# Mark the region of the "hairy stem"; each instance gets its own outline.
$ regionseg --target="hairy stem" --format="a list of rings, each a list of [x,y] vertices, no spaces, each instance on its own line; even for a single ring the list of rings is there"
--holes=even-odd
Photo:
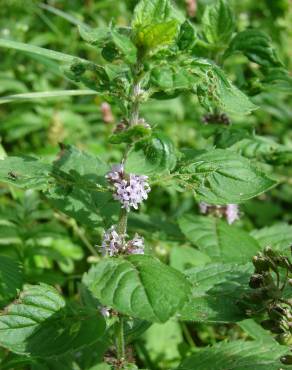
[[[116,325],[116,343],[117,359],[122,363],[125,359],[125,349],[124,330],[124,318],[121,316],[119,316],[119,320],[117,324]]]

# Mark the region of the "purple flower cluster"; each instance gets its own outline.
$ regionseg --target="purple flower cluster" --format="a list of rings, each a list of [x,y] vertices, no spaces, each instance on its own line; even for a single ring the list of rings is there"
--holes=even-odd
[[[124,167],[123,164],[112,166],[112,170],[106,175],[107,180],[115,187],[114,199],[120,201],[123,209],[124,208],[129,212],[131,207],[138,209],[139,204],[146,200],[151,189],[147,181],[149,177],[134,174],[130,174],[127,176],[124,171]]]
[[[144,254],[144,238],[140,236],[136,233],[133,239],[125,242],[124,237],[117,232],[115,226],[111,226],[111,228],[104,233],[103,238],[102,244],[100,248],[103,256],[109,256],[111,257],[122,254]]]
[[[224,206],[215,205],[211,205],[207,203],[203,202],[202,201],[199,205],[200,212],[203,214],[213,214],[219,217],[225,217],[229,225],[233,223],[237,220],[239,220],[239,208],[237,204],[228,204]]]

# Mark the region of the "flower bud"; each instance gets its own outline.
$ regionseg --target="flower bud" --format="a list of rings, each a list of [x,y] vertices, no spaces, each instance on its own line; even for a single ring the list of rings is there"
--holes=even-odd
[[[267,258],[261,255],[256,255],[258,256],[254,256],[252,261],[254,265],[256,272],[260,273],[265,271],[269,271],[270,267],[270,266],[269,262]]]
[[[249,284],[249,285],[252,289],[256,289],[262,287],[264,282],[264,279],[262,275],[260,274],[253,274],[250,279]]]
[[[292,363],[292,355],[284,355],[286,356],[282,356],[280,359],[283,364],[287,365],[291,365]]]

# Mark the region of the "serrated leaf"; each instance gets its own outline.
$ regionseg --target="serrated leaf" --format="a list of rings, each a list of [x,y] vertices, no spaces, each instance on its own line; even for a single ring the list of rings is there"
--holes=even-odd
[[[130,173],[142,174],[147,175],[153,175],[159,172],[171,171],[176,165],[176,157],[175,148],[173,143],[167,136],[162,133],[154,133],[151,138],[140,142],[136,144],[134,148],[129,153],[126,163],[126,171]]]
[[[190,285],[181,273],[174,269],[165,265],[155,258],[149,256],[133,255],[126,258],[112,258],[104,259],[90,269],[83,279],[84,283],[98,300],[103,304],[112,307],[122,313],[140,319],[155,322],[165,322],[177,312],[184,304],[187,301],[190,290]]]
[[[22,267],[19,262],[16,261],[11,258],[1,255],[0,258],[0,307],[7,303],[8,300],[12,298],[16,295],[18,289],[21,289],[23,282],[23,274]]]
[[[214,261],[245,263],[249,262],[255,254],[259,251],[260,247],[256,240],[250,236],[247,232],[240,228],[233,225],[228,225],[226,222],[214,217],[199,216],[193,215],[185,215],[179,219],[179,225],[186,238],[199,248],[203,252],[207,254]]]
[[[198,350],[189,357],[184,360],[177,370],[195,370],[193,369],[203,370],[276,370],[288,368],[280,362],[281,356],[288,352],[287,347],[276,344],[265,344],[255,341],[248,342],[240,341],[235,341],[230,343],[222,342],[210,347]]]
[[[22,157],[7,157],[0,161],[0,181],[23,188],[28,188],[43,189],[48,186],[49,174],[51,170],[51,166],[48,164],[42,162],[36,158],[24,156]]]
[[[224,56],[226,58],[231,55],[239,52],[244,54],[247,58],[256,63],[265,67],[276,67],[282,65],[274,49],[271,44],[271,41],[268,35],[262,31],[255,29],[249,29],[238,33],[232,40]]]
[[[272,180],[268,176],[255,166],[247,159],[239,155],[228,150],[218,149],[214,149],[205,153],[196,155],[190,153],[186,164],[181,169],[184,174],[190,174],[193,179],[188,181],[192,184],[195,195],[198,200],[213,204],[218,204],[239,203],[254,197],[268,190],[272,187],[276,185],[276,181]]]
[[[207,63],[200,65],[205,74],[199,83],[197,89],[197,93],[200,104],[207,110],[211,111],[215,108],[225,113],[245,115],[250,113],[257,108],[249,99],[246,95],[237,88],[226,76],[222,69],[211,63]]]
[[[209,43],[214,44],[217,46],[221,44],[227,44],[232,36],[235,26],[234,16],[228,1],[226,0],[218,0],[215,6],[213,5],[207,6],[203,16],[202,21],[203,31],[205,36]]]
[[[152,24],[139,28],[136,34],[135,38],[135,42],[139,48],[141,48],[148,52],[152,53],[159,50],[164,47],[169,45],[173,43],[177,35],[178,31],[178,22],[175,20],[171,20],[169,21],[160,23]]]
[[[18,354],[28,354],[41,357],[49,357],[63,354],[69,351],[75,351],[80,348],[91,344],[97,341],[103,334],[105,330],[105,323],[103,318],[97,315],[96,311],[91,311],[76,309],[68,309],[63,298],[56,289],[45,284],[38,285],[26,285],[17,301],[16,301],[6,308],[5,313],[0,316],[0,345]]]
[[[133,29],[156,23],[164,22],[174,18],[173,8],[169,0],[141,0],[135,8],[132,23]]]
[[[192,285],[192,295],[190,299],[180,312],[179,315],[180,319],[190,321],[217,322],[236,322],[246,318],[246,308],[245,303],[246,299],[245,295],[251,291],[248,284],[253,268],[251,264],[243,265],[238,265],[234,263],[210,264],[204,266],[196,267],[185,271],[186,276]]]
[[[105,176],[109,169],[107,165],[97,157],[73,147],[67,146],[62,149],[58,160],[54,162],[53,171],[53,176],[56,180],[56,184],[49,189],[45,194],[52,205],[82,223],[95,228],[103,220],[106,224],[112,222],[111,217],[118,214],[119,204],[113,200],[112,193],[106,190],[107,183]]]
[[[136,62],[137,54],[137,50],[135,46],[131,40],[126,36],[120,33],[117,30],[113,29],[111,31],[111,38],[117,48],[123,55],[126,61],[133,64]]]
[[[262,248],[269,246],[275,249],[284,251],[288,249],[292,244],[292,225],[284,223],[279,223],[274,225],[262,228],[263,229],[251,231],[251,234],[259,243]]]
[[[258,136],[254,136],[249,138],[245,138],[239,141],[232,145],[229,149],[237,152],[241,155],[248,158],[255,159],[260,159],[269,160],[273,159],[276,155],[283,147],[275,141],[269,138]]]

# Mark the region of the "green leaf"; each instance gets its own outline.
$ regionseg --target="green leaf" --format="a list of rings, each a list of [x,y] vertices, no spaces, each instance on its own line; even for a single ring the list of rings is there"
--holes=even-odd
[[[55,180],[55,184],[49,188],[45,195],[46,195],[52,205],[75,219],[83,224],[94,228],[102,222],[107,225],[113,222],[112,217],[118,214],[119,208],[119,204],[113,200],[112,193],[106,189],[108,184],[105,178],[105,176],[109,169],[107,165],[97,157],[85,152],[81,151],[74,147],[68,146],[64,146],[60,153],[58,160],[54,162],[52,175]]]
[[[192,297],[183,308],[180,312],[180,319],[189,321],[218,322],[236,322],[246,318],[246,297],[251,291],[248,284],[253,268],[251,264],[243,265],[238,265],[234,263],[227,263],[221,264],[209,264],[205,266],[195,267],[184,272],[192,285]]]
[[[164,66],[154,67],[151,71],[151,78],[150,76],[152,86],[159,91],[170,92],[177,90],[194,90],[196,87],[199,80],[198,76],[191,74],[187,69],[174,65],[162,65]]]
[[[37,159],[32,157],[26,157],[7,157],[0,161],[0,181],[23,188],[27,188],[44,189],[48,186],[49,174],[52,167],[48,164],[44,163]]]
[[[151,128],[146,127],[143,125],[138,124],[133,126],[126,129],[127,130],[118,131],[111,136],[110,135],[109,142],[114,144],[127,143],[133,143],[140,140],[145,138],[151,135]]]
[[[211,258],[206,254],[192,247],[181,245],[183,246],[175,246],[171,248],[170,255],[170,266],[171,266],[180,271],[183,271],[191,267],[204,265],[211,262]]]
[[[126,258],[112,258],[104,259],[90,269],[83,280],[95,297],[103,304],[112,307],[122,313],[137,318],[154,322],[165,322],[177,312],[184,304],[187,301],[190,288],[189,284],[182,274],[173,268],[169,267],[152,257],[144,255],[133,255]]]
[[[22,267],[19,262],[16,261],[11,258],[4,256],[0,255],[0,307],[7,303],[8,300],[15,297],[18,289],[21,289],[23,282],[23,274]]]
[[[164,47],[169,45],[173,43],[178,33],[178,23],[175,19],[170,21],[161,23],[152,24],[139,28],[136,34],[135,38],[135,42],[137,46],[145,51],[153,53],[155,51],[157,51]]]
[[[262,31],[255,29],[249,29],[238,33],[232,40],[228,48],[225,53],[224,57],[226,58],[233,54],[238,52],[242,53],[250,60],[256,63],[265,67],[276,67],[282,65],[274,49],[271,44],[271,41],[268,35]]]
[[[129,172],[138,174],[151,175],[167,171],[171,171],[176,165],[176,157],[175,148],[173,143],[167,136],[162,133],[154,133],[150,139],[147,139],[137,143],[133,149],[129,153],[126,163],[126,171]]]
[[[258,160],[262,159],[267,161],[276,158],[277,153],[278,153],[286,147],[279,144],[275,141],[269,138],[258,136],[254,136],[249,138],[245,138],[239,141],[232,145],[229,149],[236,152],[245,157],[253,159],[258,159]]]
[[[97,28],[93,28],[86,26],[79,25],[78,28],[81,38],[88,43],[93,45],[97,45],[99,46],[101,45],[109,39],[110,31],[108,28],[99,27]]]
[[[273,248],[281,251],[288,250],[292,244],[292,225],[284,223],[279,223],[274,225],[263,228],[259,230],[255,230],[251,232],[252,237],[253,237],[257,240],[261,247],[265,248],[265,247],[269,246]]]
[[[34,356],[47,357],[62,355],[69,351],[75,351],[96,342],[103,334],[105,330],[105,323],[103,318],[94,311],[83,310],[79,309],[67,308],[63,298],[56,289],[45,284],[38,285],[26,285],[19,297],[19,299],[6,308],[5,313],[0,316],[0,344],[4,347],[18,354],[29,354]]]
[[[192,47],[194,44],[196,37],[196,33],[194,28],[191,22],[187,20],[181,25],[180,30],[178,37],[177,44],[180,50],[186,50]]]
[[[112,218],[118,214],[119,208],[118,202],[114,201],[111,193],[107,188],[108,184],[104,176],[110,168],[98,158],[94,156],[69,146],[63,146],[59,155],[59,159],[52,164],[47,164],[35,158],[27,157],[8,157],[0,161],[0,181],[14,185],[24,189],[33,188],[43,190],[52,205],[82,223],[94,228],[102,222],[107,226],[113,222]]]
[[[195,195],[198,200],[213,204],[218,204],[239,203],[259,195],[276,185],[276,181],[271,179],[247,159],[239,155],[228,150],[218,149],[214,149],[202,154],[197,154],[187,150],[187,164],[181,167],[182,174],[189,174],[190,176],[188,181],[193,188]]]
[[[132,26],[134,29],[156,23],[164,22],[174,18],[173,8],[169,0],[141,0],[135,8],[132,22]]]
[[[193,354],[184,360],[177,370],[195,370],[193,369],[203,370],[276,370],[289,368],[280,363],[280,357],[286,353],[287,353],[287,347],[276,344],[265,344],[255,341],[248,342],[240,341],[229,342],[231,343],[222,342],[213,346],[198,350]]]
[[[59,52],[48,49],[47,49],[32,45],[14,41],[5,39],[0,39],[0,47],[4,48],[8,48],[17,50],[42,56],[51,59],[56,60],[61,62],[72,63],[77,59],[84,62],[88,62],[87,61],[81,58],[77,58],[76,56],[73,56]]]
[[[239,326],[250,336],[254,339],[260,342],[268,344],[275,344],[277,343],[275,339],[271,336],[269,332],[266,330],[253,319],[247,319],[238,323]]]
[[[179,225],[186,238],[199,248],[203,252],[210,256],[213,261],[244,263],[251,261],[252,257],[259,251],[260,247],[256,240],[250,236],[247,232],[240,228],[232,225],[228,225],[226,222],[214,217],[190,215],[185,215],[179,219]]]
[[[174,320],[170,320],[166,323],[162,324],[153,324],[147,331],[143,336],[143,340],[145,343],[145,348],[147,351],[152,362],[156,364],[159,368],[167,364],[167,368],[172,368],[179,363],[181,356],[179,349],[183,344],[183,337],[180,324]]]
[[[115,29],[111,29],[111,36],[112,40],[117,48],[123,55],[125,58],[125,60],[132,64],[136,63],[137,55],[137,50],[135,46],[131,40],[126,36],[120,33]]]
[[[232,35],[235,28],[235,24],[234,17],[232,10],[227,0],[218,0],[215,6],[213,5],[207,6],[202,19],[203,32],[208,42],[217,46],[223,45],[228,43]]]
[[[4,104],[6,103],[22,101],[31,100],[54,98],[65,98],[69,96],[95,95],[97,94],[96,91],[92,90],[61,90],[57,91],[48,91],[29,93],[15,94],[1,97],[0,100],[0,104]]]
[[[214,65],[210,65],[209,67],[203,67],[207,70],[205,76],[198,86],[197,92],[199,101],[204,108],[208,110],[212,110],[216,108],[226,113],[242,115],[248,114],[257,108],[249,99],[246,95],[242,92],[228,79],[220,68]]]

